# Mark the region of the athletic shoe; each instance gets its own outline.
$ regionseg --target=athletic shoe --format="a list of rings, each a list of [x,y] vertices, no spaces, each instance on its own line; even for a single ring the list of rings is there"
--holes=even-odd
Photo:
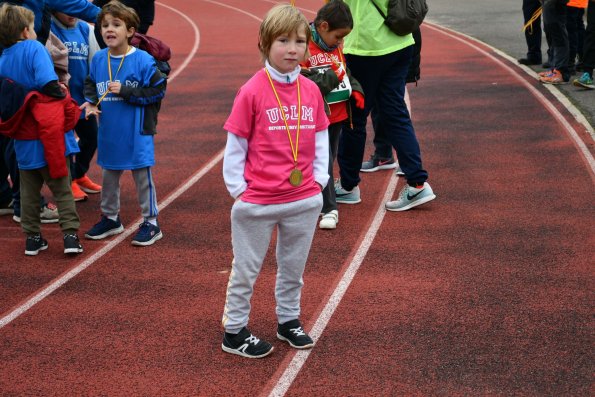
[[[40,222],[44,224],[57,223],[59,220],[59,214],[57,208],[54,204],[49,203],[43,206],[40,210]],[[20,213],[18,214],[15,213],[13,216],[13,220],[18,223],[21,223],[21,218]]]
[[[135,236],[132,241],[132,245],[141,246],[146,246],[154,244],[156,241],[161,239],[163,235],[159,227],[154,225],[147,221],[145,221],[139,225],[139,230]]]
[[[78,236],[75,234],[66,234],[63,236],[64,244],[64,253],[67,254],[76,254],[81,253],[83,252],[83,248],[81,244],[80,243]]]
[[[538,73],[539,78],[540,77],[543,77],[548,76],[553,74],[553,70],[551,69],[549,69]]]
[[[0,204],[0,215],[10,215],[14,214],[13,202],[12,200],[6,203]]]
[[[41,234],[37,233],[39,234],[31,235],[27,236],[26,241],[25,255],[32,256],[37,255],[41,251],[48,249],[48,244],[46,240],[42,238]]]
[[[79,186],[82,191],[86,193],[93,194],[100,193],[102,189],[102,186],[94,182],[86,175],[83,176],[83,177],[75,179],[74,182]]]
[[[341,184],[339,179],[335,184],[335,189],[336,199],[337,203],[348,204],[356,204],[361,202],[361,197],[360,190],[358,186],[354,187],[353,189],[349,191],[344,189]]]
[[[314,345],[314,341],[310,337],[303,329],[298,318],[290,321],[283,324],[278,324],[277,334],[277,338],[283,341],[287,342],[293,347],[299,349],[303,349],[312,348]]]
[[[404,211],[428,202],[436,198],[429,184],[425,182],[422,188],[417,188],[407,185],[402,189],[397,200],[387,202],[385,205],[386,210],[391,211]]]
[[[86,193],[82,190],[81,189],[77,183],[73,181],[71,184],[71,188],[74,199],[75,202],[86,201],[88,197]]]
[[[118,215],[117,220],[112,220],[107,217],[102,215],[100,221],[93,226],[90,230],[85,233],[85,237],[89,239],[98,240],[114,235],[122,233],[125,230]]]
[[[323,214],[321,219],[319,223],[319,228],[322,229],[336,229],[338,223],[338,219],[339,215],[337,210],[331,210],[330,212]]]
[[[222,350],[228,353],[234,354],[249,358],[261,358],[270,354],[274,349],[271,344],[254,336],[246,327],[243,327],[239,333],[235,335],[224,333],[222,345]]]
[[[360,170],[362,172],[373,172],[381,170],[392,169],[397,168],[397,164],[392,157],[387,159],[383,158],[376,157],[373,153],[369,160],[362,163]]]
[[[400,166],[400,165],[397,164],[396,173],[397,176],[403,176],[405,175]]]
[[[585,71],[580,78],[574,80],[573,83],[574,86],[580,87],[588,89],[595,89],[595,84],[594,84],[592,76],[588,75],[590,74],[586,72]]]
[[[42,207],[40,211],[40,219],[41,223],[47,224],[52,223],[57,223],[59,220],[59,215],[57,207],[53,204],[52,203],[48,203]]]
[[[539,79],[541,83],[548,84],[557,85],[566,83],[568,81],[564,79],[564,78],[561,72],[556,69],[553,69],[550,74],[543,76],[542,75]]]

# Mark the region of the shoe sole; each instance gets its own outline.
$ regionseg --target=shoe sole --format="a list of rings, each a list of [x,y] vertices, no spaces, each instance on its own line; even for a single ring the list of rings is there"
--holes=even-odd
[[[348,201],[344,201],[339,198],[336,198],[336,202],[338,203],[345,204],[357,204],[361,202],[361,198],[356,201],[352,200]]]
[[[588,89],[592,90],[595,89],[595,86],[590,86],[574,80],[573,85],[576,87]]]
[[[65,248],[64,250],[64,254],[78,254],[83,252],[83,248],[81,247],[79,248]]]
[[[385,208],[387,211],[391,211],[396,212],[408,210],[415,207],[426,203],[435,199],[437,195],[433,194],[431,196],[427,196],[411,203],[406,206],[398,208],[389,208],[385,203]]]
[[[139,246],[148,246],[153,244],[157,241],[161,239],[163,236],[162,232],[157,233],[152,239],[146,242],[142,242],[134,240],[132,240],[132,245]]]
[[[85,234],[85,238],[91,239],[94,240],[100,240],[110,236],[115,235],[122,233],[124,230],[123,224],[122,226],[121,224],[118,228],[112,229],[100,235],[94,236],[88,235],[90,234]]]
[[[295,345],[287,338],[278,333],[277,332],[277,337],[278,339],[286,342],[292,347],[298,349],[307,349],[312,348],[315,344],[313,341],[312,343],[305,345],[301,346]]]
[[[264,353],[260,355],[249,355],[235,349],[229,348],[222,344],[222,350],[225,352],[232,354],[238,355],[244,357],[253,359],[262,358],[272,353],[275,347],[271,347],[271,349]]]
[[[30,256],[34,256],[38,255],[39,252],[42,251],[46,250],[48,247],[48,245],[46,245],[34,251],[29,251],[25,250],[25,255]]]
[[[319,228],[325,230],[331,230],[336,229],[337,225],[336,223],[333,225],[329,225],[329,226],[319,223]]]
[[[0,209],[0,216],[3,215],[13,215],[14,213],[15,212],[11,209]]]
[[[88,194],[96,194],[101,192],[101,190],[96,190],[87,188],[80,185],[79,184],[79,188],[84,192]]]
[[[74,201],[77,202],[85,201],[89,198],[86,196],[82,197],[74,197]]]
[[[368,169],[360,169],[361,172],[372,173],[370,172],[375,172],[381,170],[386,170],[398,168],[396,163],[392,163],[394,164],[381,165]]]

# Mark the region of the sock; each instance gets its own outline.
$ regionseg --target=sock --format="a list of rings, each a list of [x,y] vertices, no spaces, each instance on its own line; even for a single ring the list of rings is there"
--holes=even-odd
[[[146,221],[155,226],[158,226],[157,219],[156,217],[152,217],[150,218],[146,218]]]
[[[117,221],[118,217],[118,215],[114,215],[112,216],[108,216],[108,219],[115,221]]]

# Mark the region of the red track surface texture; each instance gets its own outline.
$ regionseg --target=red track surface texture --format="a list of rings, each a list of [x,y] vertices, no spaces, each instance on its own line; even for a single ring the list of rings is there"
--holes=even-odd
[[[64,259],[58,226],[42,227],[51,247],[33,259],[23,256],[24,236],[8,216],[0,218],[0,396],[73,395],[254,396],[258,395],[319,396],[471,395],[592,396],[593,352],[593,142],[546,90],[485,47],[425,25],[421,85],[410,88],[413,118],[437,200],[405,214],[377,212],[394,177],[382,172],[363,176],[361,205],[340,207],[341,221],[336,231],[317,231],[305,276],[302,319],[307,330],[319,327],[317,346],[305,357],[276,340],[273,289],[276,266],[270,255],[255,288],[250,324],[256,334],[275,343],[275,354],[263,360],[249,360],[222,353],[220,321],[231,258],[229,212],[232,202],[223,184],[219,155],[226,142],[222,126],[238,88],[260,66],[256,46],[259,21],[273,2],[232,0],[166,0],[158,4],[156,24],[151,32],[172,45],[174,73],[160,117],[155,173],[160,202],[166,204],[159,217],[165,237],[152,247],[131,247],[128,236],[118,243],[85,241],[83,257]],[[132,232],[139,215],[131,177],[124,178],[122,220]],[[78,205],[84,231],[99,218],[98,195]],[[308,19],[323,2],[298,0]],[[325,306],[341,280],[348,285],[333,307]],[[197,38],[191,22],[201,31],[198,52],[187,62]],[[342,276],[356,260],[361,260],[352,280]],[[367,234],[377,213],[378,233]],[[576,140],[567,128],[578,130]],[[96,166],[91,176],[100,179]]]

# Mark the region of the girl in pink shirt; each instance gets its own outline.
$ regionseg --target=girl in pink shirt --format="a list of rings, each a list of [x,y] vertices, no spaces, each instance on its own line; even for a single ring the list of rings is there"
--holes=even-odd
[[[252,358],[264,357],[272,352],[273,345],[251,334],[247,327],[253,286],[260,271],[274,228],[277,230],[277,260],[278,270],[275,290],[278,338],[299,349],[311,348],[315,343],[302,328],[299,318],[303,272],[322,205],[321,191],[328,182],[328,122],[320,90],[313,82],[300,75],[299,63],[304,61],[311,35],[307,20],[296,7],[288,5],[277,5],[270,10],[260,26],[259,47],[265,66],[240,88],[229,117],[224,126],[228,133],[223,166],[224,179],[229,193],[236,199],[231,212],[233,259],[223,318],[224,333],[222,349],[226,352]]]

